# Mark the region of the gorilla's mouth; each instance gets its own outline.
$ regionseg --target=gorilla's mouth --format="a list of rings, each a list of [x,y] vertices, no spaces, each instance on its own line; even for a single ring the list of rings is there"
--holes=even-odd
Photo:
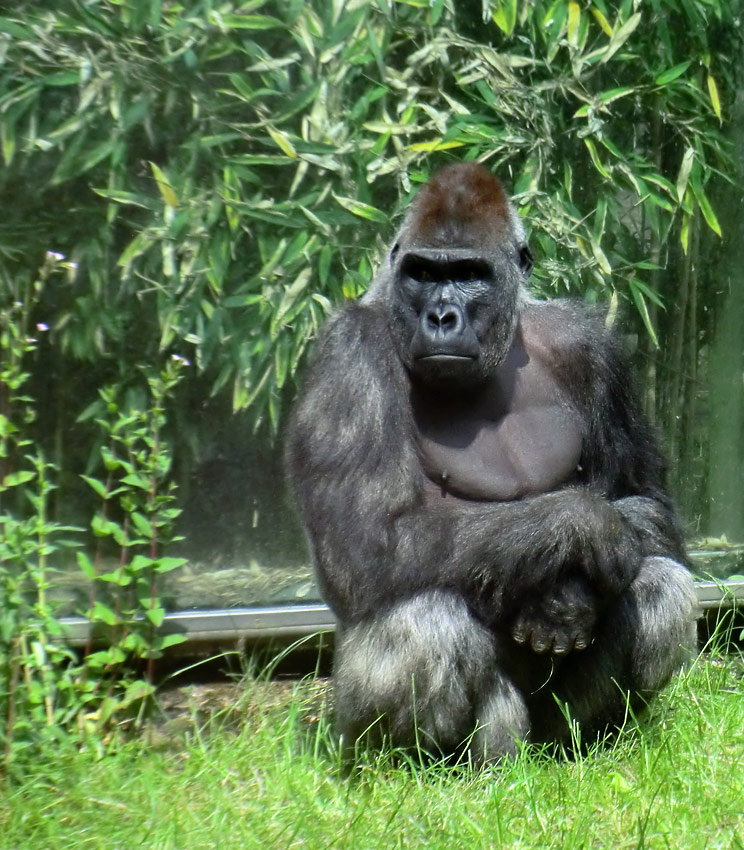
[[[412,369],[413,375],[427,384],[437,386],[468,385],[480,379],[479,356],[472,354],[437,352],[418,356],[413,360]]]
[[[449,363],[462,363],[475,361],[477,357],[470,355],[465,355],[445,353],[437,353],[433,354],[420,356],[416,358],[416,363],[440,363],[444,364]]]

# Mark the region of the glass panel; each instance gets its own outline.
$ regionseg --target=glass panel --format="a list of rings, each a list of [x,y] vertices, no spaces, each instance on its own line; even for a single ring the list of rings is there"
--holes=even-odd
[[[666,437],[672,468],[671,483],[689,531],[690,544],[700,570],[719,578],[744,579],[744,273],[744,98],[740,90],[732,109],[727,136],[731,145],[732,183],[720,187],[714,199],[724,238],[719,240],[701,221],[701,236],[691,242],[689,260],[678,275],[668,280],[670,294],[665,343],[660,354],[658,415]]]
[[[482,160],[505,177],[532,232],[539,296],[572,295],[617,306],[633,353],[647,413],[661,432],[670,460],[670,481],[702,571],[726,577],[744,574],[744,71],[737,4],[572,4],[570,3],[266,3],[260,16],[187,9],[188,4],[107,4],[99,17],[79,3],[59,3],[59,20],[41,4],[19,3],[0,20],[0,191],[0,309],[3,321],[3,383],[0,394],[2,509],[20,518],[34,516],[32,447],[44,467],[46,519],[67,527],[55,531],[53,591],[69,614],[111,597],[112,587],[134,596],[145,591],[119,572],[123,560],[183,557],[185,565],[159,564],[158,595],[171,610],[316,601],[305,542],[284,484],[280,436],[292,398],[292,381],[331,306],[363,293],[411,194],[431,171],[456,158]],[[79,562],[70,543],[83,540],[86,556]],[[85,573],[108,577],[92,589]]]

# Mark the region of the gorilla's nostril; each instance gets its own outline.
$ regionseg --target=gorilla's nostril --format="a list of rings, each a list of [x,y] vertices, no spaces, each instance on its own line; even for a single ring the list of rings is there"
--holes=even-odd
[[[432,311],[429,311],[426,316],[426,323],[429,329],[436,330],[440,328],[440,318],[438,314]]]
[[[452,310],[443,313],[440,319],[440,325],[443,330],[451,330],[457,327],[458,321],[457,314]]]

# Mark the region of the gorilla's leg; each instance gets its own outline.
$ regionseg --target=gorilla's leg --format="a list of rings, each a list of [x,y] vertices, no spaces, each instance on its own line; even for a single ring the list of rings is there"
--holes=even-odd
[[[555,700],[568,705],[570,714],[581,726],[584,741],[608,728],[622,723],[626,714],[629,696],[631,707],[638,708],[667,683],[673,674],[694,651],[696,636],[695,619],[696,599],[692,577],[686,569],[673,560],[662,557],[648,557],[643,562],[638,576],[620,600],[600,616],[592,643],[586,650],[574,652],[560,660],[553,675],[538,693],[526,694],[530,716],[530,739],[537,741],[567,740],[570,734],[567,722]]]
[[[454,594],[434,590],[403,601],[373,619],[345,629],[337,640],[334,680],[336,725],[348,752],[359,738],[377,746],[383,740],[402,747],[417,747],[433,755],[460,753],[468,742],[473,759],[478,762],[514,752],[516,740],[525,736],[528,723],[527,712],[520,694],[496,666],[493,634],[474,619],[463,600]]]

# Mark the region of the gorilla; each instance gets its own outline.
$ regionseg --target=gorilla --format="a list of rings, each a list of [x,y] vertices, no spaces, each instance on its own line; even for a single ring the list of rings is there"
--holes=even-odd
[[[446,166],[420,191],[367,295],[340,308],[321,332],[287,432],[287,462],[290,479],[308,534],[321,591],[339,621],[334,661],[335,723],[346,751],[358,742],[418,748],[435,756],[458,754],[480,764],[515,752],[519,740],[570,745],[577,723],[584,741],[618,725],[666,683],[694,646],[695,596],[677,517],[664,484],[664,460],[631,387],[620,347],[600,316],[582,302],[566,298],[539,302],[525,287],[533,263],[522,224],[497,178],[476,163]]]

